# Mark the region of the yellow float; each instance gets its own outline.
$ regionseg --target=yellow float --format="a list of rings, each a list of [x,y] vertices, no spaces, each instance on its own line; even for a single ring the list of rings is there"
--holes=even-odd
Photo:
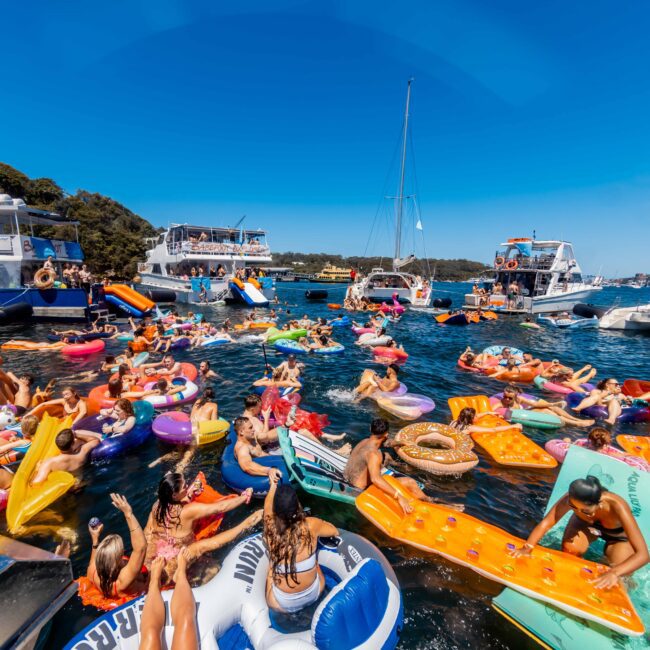
[[[593,579],[607,570],[606,566],[559,551],[538,546],[532,552],[531,557],[515,559],[511,554],[514,549],[522,546],[524,541],[495,526],[447,507],[415,499],[396,478],[384,475],[392,490],[407,499],[414,510],[406,515],[397,500],[373,485],[356,498],[355,503],[359,511],[389,537],[423,550],[437,554],[524,594],[585,619],[596,622],[625,635],[640,636],[644,631],[644,626],[623,586],[619,585],[607,590],[597,589],[592,584]]]
[[[471,469],[477,465],[479,460],[472,450],[474,444],[469,436],[443,424],[431,422],[413,424],[401,429],[394,440],[402,445],[396,449],[399,456],[408,463],[418,468],[433,474],[461,474]],[[435,448],[421,445],[424,442],[435,443],[445,448]]]
[[[51,472],[44,482],[35,486],[30,485],[30,481],[39,462],[43,461],[60,453],[55,443],[56,435],[64,429],[72,427],[72,417],[68,417],[63,421],[44,413],[32,443],[18,469],[12,483],[6,513],[9,532],[15,534],[23,524],[52,503],[69,490],[75,482],[74,476],[68,472],[60,471]]]
[[[522,433],[520,429],[515,426],[504,431],[495,431],[475,432],[471,434],[472,439],[488,453],[497,463],[508,466],[547,469],[556,467],[558,463],[552,456]],[[491,408],[488,396],[467,396],[463,397],[450,398],[448,402],[453,419],[456,419],[463,408],[472,408],[476,410],[477,416],[475,422],[476,426],[491,428],[506,426],[510,423],[501,417],[490,413]]]

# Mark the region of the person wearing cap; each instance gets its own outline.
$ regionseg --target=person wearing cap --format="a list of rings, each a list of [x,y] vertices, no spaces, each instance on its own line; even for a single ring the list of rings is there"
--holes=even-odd
[[[304,364],[298,364],[296,358],[296,354],[290,354],[284,362],[277,366],[276,371],[281,371],[282,375],[281,376],[283,381],[298,381]]]

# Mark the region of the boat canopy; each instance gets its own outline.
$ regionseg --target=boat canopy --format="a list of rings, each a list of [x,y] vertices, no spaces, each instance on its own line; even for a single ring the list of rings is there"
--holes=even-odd
[[[19,225],[42,226],[53,226],[64,225],[77,226],[79,222],[54,212],[29,207],[22,199],[14,199],[6,194],[0,194],[0,218],[2,222],[13,221]]]

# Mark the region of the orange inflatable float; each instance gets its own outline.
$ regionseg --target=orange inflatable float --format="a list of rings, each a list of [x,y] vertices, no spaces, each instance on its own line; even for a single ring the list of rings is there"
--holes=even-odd
[[[618,585],[608,590],[597,590],[590,582],[608,568],[604,566],[560,551],[537,546],[530,557],[514,559],[511,554],[512,550],[522,547],[524,541],[497,527],[447,507],[414,499],[397,479],[384,475],[385,479],[395,491],[407,499],[413,508],[413,512],[405,514],[396,499],[373,485],[358,496],[355,503],[359,511],[388,536],[422,550],[438,554],[477,573],[531,597],[624,634],[638,636],[643,634],[644,626],[623,586]]]
[[[551,469],[557,466],[557,461],[541,447],[524,435],[519,428],[513,427],[503,431],[475,432],[471,434],[472,439],[488,453],[497,463],[508,466]],[[452,419],[456,419],[463,408],[474,408],[478,416],[475,424],[482,427],[493,428],[509,425],[507,421],[499,416],[490,414],[491,408],[489,400],[486,396],[468,396],[464,397],[449,398],[448,402],[452,415]]]
[[[236,324],[234,327],[235,330],[256,329],[267,329],[271,327],[275,327],[277,323],[273,322],[265,322],[262,321],[258,322],[253,322],[246,328],[241,324]]]
[[[471,469],[477,465],[479,460],[472,450],[474,445],[470,437],[446,425],[433,422],[422,422],[413,424],[401,429],[394,440],[403,444],[396,449],[399,456],[408,463],[418,468],[433,474],[461,474]],[[432,442],[444,448],[436,448],[423,446],[422,442]]]
[[[108,385],[104,384],[96,387],[91,390],[87,398],[88,412],[91,414],[96,414],[102,409],[112,408],[117,400],[116,398],[111,398],[106,396],[108,389]],[[131,402],[135,402],[139,398],[133,397],[127,398]]]
[[[337,310],[342,308],[341,304],[335,303],[328,303],[327,306],[328,308],[333,310]]]
[[[642,458],[650,463],[650,437],[630,435],[618,435],[616,438],[617,443],[629,454]]]
[[[538,370],[527,367],[521,369],[517,367],[515,369],[503,372],[499,376],[494,378],[500,381],[511,383],[532,383],[535,378],[539,373]],[[491,376],[498,372],[499,369],[503,369],[503,366],[497,366],[485,368],[483,372],[486,376]]]
[[[638,397],[646,393],[650,393],[650,381],[639,380],[635,379],[626,379],[623,384],[622,391],[625,394],[632,397]]]

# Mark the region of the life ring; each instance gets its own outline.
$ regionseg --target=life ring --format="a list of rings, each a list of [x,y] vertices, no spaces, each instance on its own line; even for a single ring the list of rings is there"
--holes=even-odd
[[[476,454],[472,451],[474,444],[470,436],[445,425],[432,422],[412,424],[402,429],[396,436],[396,440],[405,444],[397,448],[398,455],[408,463],[418,468],[433,474],[461,474],[471,469],[477,465],[479,460]],[[419,443],[424,440],[428,440],[444,446],[444,449],[425,447]]]
[[[37,289],[47,289],[53,287],[56,278],[56,274],[53,270],[45,268],[40,268],[35,274],[34,279],[34,283]]]
[[[518,265],[518,261],[514,259],[510,259],[505,265],[505,269],[508,270],[513,270],[517,269]]]
[[[502,267],[503,266],[505,262],[505,258],[502,256],[497,256],[494,261],[494,265],[497,269]]]

